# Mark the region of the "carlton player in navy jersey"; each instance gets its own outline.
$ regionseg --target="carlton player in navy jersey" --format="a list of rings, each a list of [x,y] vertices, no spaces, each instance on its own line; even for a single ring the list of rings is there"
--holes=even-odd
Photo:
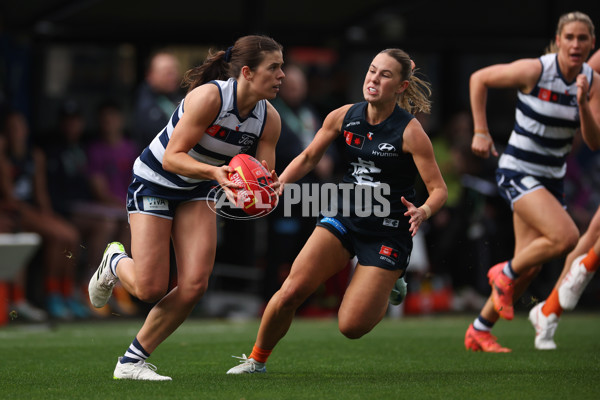
[[[575,247],[580,233],[565,208],[563,182],[566,170],[566,158],[571,150],[573,137],[579,130],[590,149],[598,149],[600,142],[600,76],[585,62],[595,44],[594,26],[589,16],[580,12],[570,12],[560,17],[555,38],[548,54],[536,59],[521,59],[508,64],[493,65],[475,72],[470,79],[470,93],[475,131],[471,149],[476,155],[487,158],[490,154],[497,155],[488,127],[486,113],[487,88],[517,88],[518,94],[514,127],[505,151],[500,158],[496,175],[499,192],[513,211],[515,246],[513,258],[492,267],[487,274],[493,292],[478,317],[465,333],[465,348],[477,351],[506,352],[511,350],[499,345],[489,331],[500,317],[510,320],[514,317],[513,303],[520,297],[544,263],[567,253]],[[536,329],[535,347],[539,349],[552,349],[557,347],[552,339],[557,320],[558,294],[551,294],[547,301],[531,310],[530,318]]]
[[[89,282],[90,300],[94,306],[101,307],[108,301],[117,280],[133,295],[144,301],[157,303],[150,311],[143,326],[123,356],[119,358],[114,371],[114,379],[150,380],[157,381],[172,380],[167,376],[159,375],[145,359],[184,321],[205,292],[215,259],[217,231],[216,216],[209,203],[213,187],[220,185],[231,196],[228,161],[237,154],[255,151],[256,157],[266,165],[275,166],[275,148],[282,127],[278,112],[266,100],[275,98],[285,75],[282,70],[283,61],[281,44],[268,37],[254,35],[240,38],[226,51],[211,52],[202,65],[187,72],[184,81],[190,89],[164,129],[157,133],[155,138],[135,162],[127,202],[132,238],[132,257],[128,256],[120,243],[109,243],[98,270]],[[171,238],[176,257],[178,280],[176,287],[169,291],[169,256]],[[278,188],[277,176],[273,174],[274,186]]]
[[[337,202],[338,211],[320,219],[313,233],[295,260],[289,275],[278,292],[273,295],[265,310],[254,347],[249,357],[242,356],[242,363],[228,371],[229,375],[266,371],[265,362],[273,349],[289,328],[297,308],[327,279],[344,268],[353,256],[357,257],[358,263],[340,306],[338,317],[340,331],[349,338],[359,338],[372,330],[385,315],[392,290],[407,267],[412,246],[412,238],[424,221],[441,208],[447,197],[447,189],[435,159],[431,142],[418,121],[408,112],[429,111],[429,86],[413,74],[414,64],[404,50],[388,49],[381,52],[371,61],[363,86],[364,103],[346,105],[331,112],[309,146],[291,162],[279,178],[282,184],[296,181],[313,169],[332,142],[342,134],[345,139],[346,171]],[[419,207],[414,206],[414,181],[418,174],[423,179],[429,195],[424,204]],[[357,200],[356,193],[367,195],[383,188],[385,200],[368,207],[357,203],[376,199]],[[375,212],[377,207],[389,203],[388,209]],[[344,203],[350,208],[344,212]]]

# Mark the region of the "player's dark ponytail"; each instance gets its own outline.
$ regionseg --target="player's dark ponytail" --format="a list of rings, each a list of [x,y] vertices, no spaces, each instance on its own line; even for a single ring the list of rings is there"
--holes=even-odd
[[[238,77],[243,66],[247,66],[253,71],[264,59],[265,53],[276,51],[282,51],[282,46],[272,38],[260,35],[250,35],[239,38],[234,45],[226,50],[214,51],[211,49],[205,61],[200,66],[190,69],[184,74],[183,81],[183,86],[188,88],[188,92],[199,86],[212,80],[226,80],[232,77]]]

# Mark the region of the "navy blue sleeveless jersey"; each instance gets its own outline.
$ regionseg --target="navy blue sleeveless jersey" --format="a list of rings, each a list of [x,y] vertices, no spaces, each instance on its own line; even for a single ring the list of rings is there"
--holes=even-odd
[[[397,105],[389,118],[377,125],[370,125],[366,119],[367,102],[361,102],[353,105],[346,114],[341,129],[345,139],[344,154],[346,165],[346,171],[343,177],[343,184],[351,189],[338,190],[337,213],[335,218],[341,221],[346,227],[359,233],[376,235],[405,234],[410,236],[408,220],[404,215],[406,208],[401,201],[402,196],[412,203],[415,199],[414,183],[418,172],[411,154],[403,152],[403,134],[406,126],[415,117]],[[343,208],[349,205],[350,213]]]

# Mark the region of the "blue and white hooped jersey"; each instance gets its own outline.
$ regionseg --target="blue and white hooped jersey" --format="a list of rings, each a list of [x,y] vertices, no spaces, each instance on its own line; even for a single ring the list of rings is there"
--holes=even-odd
[[[531,92],[526,94],[518,92],[516,111],[515,124],[507,146],[499,161],[499,168],[518,171],[534,176],[557,179],[563,178],[566,172],[566,159],[572,147],[572,142],[575,132],[580,125],[577,101],[577,91],[576,80],[567,83],[558,66],[557,54],[553,53],[539,57],[542,65],[542,73],[536,85]],[[584,63],[581,73],[585,74],[591,87],[593,76],[593,70],[588,64]]]
[[[203,135],[201,139],[188,153],[194,160],[215,166],[227,165],[233,156],[242,153],[252,153],[255,149],[265,126],[267,114],[267,107],[266,100],[260,100],[247,118],[242,120],[239,115],[237,108],[237,82],[233,77],[226,81],[211,81],[210,84],[215,84],[219,89],[222,104],[219,114]],[[206,180],[195,179],[165,171],[162,166],[162,162],[165,150],[176,125],[184,113],[184,99],[173,113],[167,125],[152,141],[144,150],[134,163],[133,172],[135,178],[147,183],[172,189],[191,190],[199,183]]]

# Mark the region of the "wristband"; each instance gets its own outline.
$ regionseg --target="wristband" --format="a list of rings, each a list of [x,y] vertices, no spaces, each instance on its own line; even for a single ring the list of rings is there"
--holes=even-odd
[[[485,139],[489,141],[491,141],[491,136],[490,138],[489,132],[477,132],[477,130],[474,134],[475,137],[480,137]]]
[[[426,215],[426,219],[428,219],[430,218],[432,213],[430,208],[427,204],[423,204],[420,208],[424,210]]]

